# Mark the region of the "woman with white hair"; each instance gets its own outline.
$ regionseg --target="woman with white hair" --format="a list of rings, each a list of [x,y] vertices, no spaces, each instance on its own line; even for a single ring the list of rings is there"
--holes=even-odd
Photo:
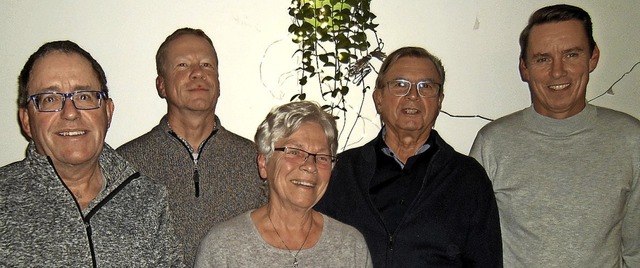
[[[315,211],[313,207],[323,195],[328,185],[338,145],[335,119],[313,102],[302,101],[288,103],[273,109],[259,126],[255,138],[258,150],[257,160],[260,176],[266,180],[270,201],[264,206],[245,213],[213,227],[201,242],[196,260],[196,267],[372,267],[371,260],[364,238],[356,229]]]

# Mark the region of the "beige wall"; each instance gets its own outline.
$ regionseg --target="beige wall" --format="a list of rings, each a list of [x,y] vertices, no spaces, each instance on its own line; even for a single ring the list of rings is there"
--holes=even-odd
[[[0,166],[23,158],[26,141],[20,134],[16,118],[17,76],[28,56],[46,41],[64,39],[73,40],[91,53],[105,69],[116,108],[107,142],[115,147],[146,132],[156,124],[166,109],[164,102],[157,96],[154,85],[155,74],[154,59],[155,51],[165,37],[179,27],[188,26],[203,29],[212,37],[220,58],[221,97],[216,111],[225,127],[251,140],[256,127],[272,106],[288,101],[295,91],[296,81],[291,72],[296,62],[291,56],[295,48],[286,32],[290,21],[287,11],[290,0],[250,0],[168,1],[164,0],[72,1],[0,0],[0,60],[3,66],[0,76],[2,95],[0,99],[0,126],[2,130]],[[453,114],[472,115],[478,114],[491,118],[496,118],[531,105],[526,84],[520,81],[517,69],[518,35],[531,11],[556,1],[480,0],[475,1],[427,0],[372,0],[372,10],[378,17],[378,36],[383,39],[387,53],[403,45],[423,46],[442,58],[447,70],[447,79],[443,109]],[[640,0],[585,0],[568,2],[581,6],[591,13],[595,24],[594,33],[602,54],[599,66],[592,75],[587,98],[591,98],[603,92],[640,59]],[[615,96],[607,95],[592,103],[624,111],[640,118],[640,65],[614,87]],[[441,113],[435,128],[460,152],[467,153],[478,129],[488,122],[478,119],[453,119]],[[360,145],[376,135],[379,125],[368,93],[365,97],[365,124],[359,126],[350,139],[361,141],[348,147]],[[372,86],[375,77],[371,74],[366,81]],[[380,62],[373,60],[374,66],[379,67]]]

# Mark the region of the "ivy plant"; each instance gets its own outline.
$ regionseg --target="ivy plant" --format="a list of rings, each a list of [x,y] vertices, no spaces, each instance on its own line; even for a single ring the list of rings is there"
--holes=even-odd
[[[308,90],[318,90],[323,100],[322,108],[338,118],[343,117],[342,123],[346,124],[346,118],[349,113],[356,113],[356,118],[348,135],[347,141],[360,116],[360,110],[364,102],[365,93],[369,88],[363,79],[372,69],[369,61],[373,56],[381,60],[385,56],[382,52],[382,42],[377,38],[376,31],[377,24],[372,21],[377,17],[370,10],[371,0],[293,0],[288,10],[293,21],[288,30],[293,36],[292,41],[298,45],[298,49],[292,54],[299,59],[299,65],[297,69],[299,90],[291,97],[290,101],[305,100],[308,96]],[[357,112],[350,112],[345,97],[354,88],[358,88],[363,95]],[[372,51],[367,33],[374,33],[377,44]],[[342,135],[347,125],[343,125],[339,134]]]

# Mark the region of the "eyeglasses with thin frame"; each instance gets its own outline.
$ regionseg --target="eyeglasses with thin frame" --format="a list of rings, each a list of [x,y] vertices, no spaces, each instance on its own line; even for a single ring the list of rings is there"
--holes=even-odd
[[[309,156],[313,156],[315,164],[319,167],[330,168],[335,161],[337,161],[337,157],[327,154],[311,153],[301,149],[290,147],[281,147],[277,148],[274,148],[274,151],[279,151],[284,152],[285,159],[287,159],[298,164],[302,164],[306,162]]]
[[[429,80],[425,81],[421,81],[414,83],[407,80],[401,79],[389,81],[388,80],[387,85],[388,90],[395,96],[401,97],[408,95],[413,85],[415,85],[417,91],[420,96],[430,98],[438,96],[440,92],[442,85]]]
[[[66,99],[70,99],[77,110],[93,110],[101,107],[102,99],[106,97],[106,95],[103,91],[85,90],[81,90],[70,93],[48,92],[31,95],[27,100],[27,104],[30,100],[38,112],[56,112],[61,111],[64,107]]]

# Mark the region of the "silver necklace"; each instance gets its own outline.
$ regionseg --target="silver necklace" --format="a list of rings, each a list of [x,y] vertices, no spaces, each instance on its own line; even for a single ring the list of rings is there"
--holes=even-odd
[[[293,266],[293,267],[297,268],[299,263],[297,257],[299,253],[305,244],[309,236],[313,223],[313,218],[311,218],[311,223],[305,238],[302,244],[295,254],[293,254],[280,235],[274,225],[271,219],[269,211],[267,213],[270,223],[277,235],[280,240],[290,254],[294,257]]]

